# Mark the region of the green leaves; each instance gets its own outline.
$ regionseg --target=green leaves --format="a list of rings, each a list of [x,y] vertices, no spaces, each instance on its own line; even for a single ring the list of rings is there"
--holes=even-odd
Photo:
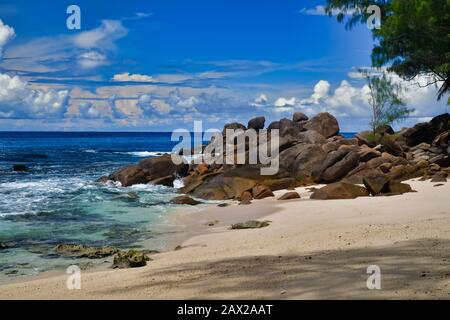
[[[403,93],[405,90],[400,83],[394,81],[383,72],[381,75],[373,75],[363,69],[359,71],[365,76],[370,90],[369,103],[372,108],[372,119],[370,124],[374,133],[377,128],[383,125],[391,125],[402,120],[410,114],[413,110],[406,107],[402,97]]]
[[[353,13],[346,23],[346,28],[350,29],[358,23],[365,23],[367,18],[366,8],[373,4],[380,6],[382,14],[381,28],[372,30],[373,35],[377,42],[372,52],[371,58],[373,67],[389,66],[389,70],[406,79],[411,79],[420,75],[432,75],[434,80],[429,83],[439,85],[438,100],[450,92],[449,68],[450,58],[450,1],[446,0],[380,0],[376,1],[370,0],[327,0],[328,4],[326,8],[327,13],[339,12],[338,21],[344,21],[345,13]]]

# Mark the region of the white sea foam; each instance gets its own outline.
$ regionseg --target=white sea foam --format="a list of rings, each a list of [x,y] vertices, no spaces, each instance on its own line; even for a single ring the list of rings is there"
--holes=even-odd
[[[22,181],[17,181],[0,183],[0,216],[29,213],[33,213],[44,209],[46,205],[50,205],[54,200],[55,195],[61,195],[68,192],[73,192],[79,190],[87,185],[87,181],[80,178],[61,179],[51,178],[46,179]]]
[[[183,187],[184,187],[184,183],[182,179],[176,179],[175,181],[174,179],[173,186],[174,188],[179,189]]]
[[[156,151],[134,151],[130,152],[125,152],[125,154],[127,154],[138,157],[153,157],[160,156],[167,153],[168,152]],[[123,155],[123,152],[122,153]]]

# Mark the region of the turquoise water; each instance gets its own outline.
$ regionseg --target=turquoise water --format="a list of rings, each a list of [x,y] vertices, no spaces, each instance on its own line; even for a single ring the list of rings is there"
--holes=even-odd
[[[165,235],[178,231],[177,227],[170,224],[168,217],[176,207],[167,203],[175,194],[175,189],[161,186],[141,185],[124,188],[113,184],[105,185],[95,183],[96,179],[128,164],[137,162],[145,157],[154,156],[171,150],[173,146],[168,133],[14,133],[0,132],[0,242],[7,244],[11,248],[0,250],[0,278],[34,274],[53,269],[62,269],[75,262],[88,266],[101,261],[67,259],[56,255],[53,249],[58,243],[79,243],[96,246],[113,245],[122,248],[137,247],[151,249],[162,249],[165,243]],[[30,169],[29,173],[12,173],[11,166],[16,163],[26,164]]]

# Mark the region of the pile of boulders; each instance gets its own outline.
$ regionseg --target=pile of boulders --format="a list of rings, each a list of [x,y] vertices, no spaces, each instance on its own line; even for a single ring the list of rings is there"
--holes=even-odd
[[[273,197],[273,191],[311,185],[319,183],[330,184],[331,186],[315,194],[314,198],[329,198],[334,196],[324,195],[325,191],[347,194],[349,189],[351,194],[391,195],[403,193],[406,187],[398,184],[402,181],[417,177],[446,179],[450,171],[449,148],[450,126],[450,114],[444,114],[434,118],[429,122],[418,124],[412,128],[396,132],[389,126],[382,126],[374,132],[360,132],[353,138],[346,138],[339,133],[340,129],[337,119],[329,113],[321,113],[310,119],[302,113],[296,112],[290,120],[286,118],[273,122],[265,129],[265,117],[259,117],[249,120],[247,127],[239,123],[226,124],[223,130],[224,136],[227,129],[233,129],[266,131],[270,143],[272,129],[279,129],[279,171],[274,175],[261,175],[262,164],[188,164],[174,165],[169,155],[146,159],[137,164],[123,168],[100,180],[104,182],[108,180],[119,181],[124,186],[140,183],[151,183],[171,186],[176,177],[182,177],[184,185],[178,192],[197,198],[215,200],[237,199],[242,204],[249,204],[254,199]],[[387,185],[377,194],[366,184],[384,179]],[[364,184],[363,191],[349,185]],[[224,150],[227,142],[223,136]],[[336,190],[336,182],[342,183]],[[175,203],[187,200],[179,198]],[[246,148],[245,160],[249,156]]]

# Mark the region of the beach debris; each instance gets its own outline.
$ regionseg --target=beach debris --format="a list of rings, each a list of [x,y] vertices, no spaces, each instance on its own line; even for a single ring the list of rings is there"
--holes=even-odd
[[[88,246],[80,244],[58,244],[54,249],[55,252],[60,255],[70,257],[83,258],[94,259],[98,259],[114,255],[120,250],[115,247],[111,246],[95,247]]]
[[[150,259],[143,251],[133,250],[127,251],[120,251],[114,256],[112,268],[116,268],[120,269],[127,268],[134,268],[141,267],[145,266]]]
[[[279,200],[288,200],[295,199],[299,199],[302,197],[296,192],[288,192],[284,194],[279,198],[277,199]]]
[[[181,196],[178,196],[170,200],[170,203],[174,204],[185,205],[190,205],[192,206],[197,205],[203,203],[188,196],[184,195]]]
[[[218,225],[217,224],[221,221],[215,220],[211,221],[210,221],[206,223],[206,225],[211,227],[212,226]]]
[[[28,172],[29,170],[29,168],[24,164],[14,164],[12,168],[13,171],[18,172]]]
[[[313,193],[310,197],[311,199],[320,200],[343,199],[353,199],[358,197],[362,197],[369,196],[369,192],[363,187],[357,185],[341,182],[330,184],[321,188]]]
[[[433,185],[433,187],[438,187],[446,185],[442,183],[437,184]]]
[[[434,183],[443,182],[447,182],[447,174],[443,172],[438,172],[432,176],[431,182],[436,182]]]
[[[174,251],[178,251],[184,248],[180,245],[177,245],[174,249]]]
[[[250,221],[239,223],[233,224],[231,225],[231,229],[235,230],[238,229],[254,229],[261,228],[269,226],[271,221],[266,221],[248,220]]]
[[[221,203],[216,206],[220,207],[227,207],[231,204],[227,203]]]
[[[269,197],[274,197],[274,195],[272,191],[268,186],[261,184],[252,188],[252,195],[254,199],[263,199]]]

